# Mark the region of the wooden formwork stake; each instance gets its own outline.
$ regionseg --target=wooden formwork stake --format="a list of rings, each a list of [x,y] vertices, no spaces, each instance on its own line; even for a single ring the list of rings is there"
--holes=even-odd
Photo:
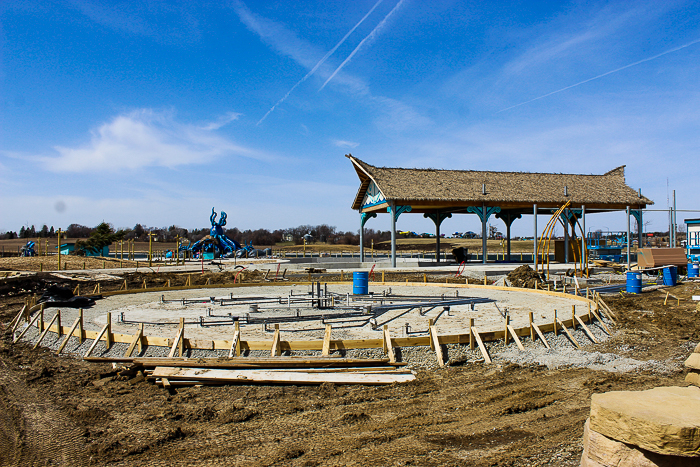
[[[24,315],[26,308],[27,310],[27,305],[25,302],[25,304],[18,313],[15,317],[10,324],[11,329],[13,333],[14,333],[19,326]]]
[[[139,328],[137,332],[134,336],[127,350],[124,355],[124,357],[130,357],[133,353],[135,349],[137,344],[139,345],[139,351],[141,354],[142,348],[142,342],[144,327],[144,323],[139,323]]]
[[[535,340],[535,334],[533,326],[533,321],[534,323],[533,316],[533,312],[529,312],[529,319],[530,335],[531,341],[534,342]]]
[[[558,318],[558,314],[556,308],[554,311],[553,328],[553,330],[555,337],[558,336],[558,331],[557,322],[559,321]]]
[[[543,344],[547,349],[550,349],[550,347],[542,332],[534,321],[530,323],[532,324],[531,325],[534,330],[539,337]]]
[[[180,346],[184,338],[184,318],[180,318],[180,325],[176,336],[171,347],[168,357],[170,358],[174,357],[176,350],[180,349],[180,356],[182,356],[182,350]]]
[[[593,314],[608,334],[609,335],[611,335],[611,331],[608,327],[604,322],[601,317],[598,313],[596,309],[592,309],[592,312]]]
[[[111,312],[108,312],[106,316],[107,321],[106,326],[105,340],[107,351],[111,348],[113,341],[112,337],[111,324]]]
[[[60,310],[58,310],[56,321],[57,329],[57,337],[59,337],[59,339],[62,335],[61,320]]]
[[[475,327],[471,327],[471,334],[475,339],[484,358],[485,363],[492,363],[491,359],[485,347],[477,329]]]
[[[570,332],[563,322],[557,319],[558,324],[560,325],[562,329],[570,339],[575,346],[575,347],[580,349],[580,346],[574,337]]]
[[[382,283],[386,282],[385,281],[385,271],[382,271]]]
[[[444,358],[441,346],[439,342],[439,337],[437,331],[437,327],[433,325],[430,325],[429,330],[431,345],[435,352],[438,363],[440,367],[444,367]]]
[[[515,330],[511,325],[507,325],[507,329],[506,330],[510,333],[513,338],[513,339],[520,350],[523,351],[525,350]]]
[[[484,280],[483,278],[484,285],[488,285],[487,282],[487,276],[485,272],[484,276]]]
[[[171,280],[169,279],[167,279],[167,287],[170,288],[171,286]]]
[[[147,289],[147,282],[145,278],[143,280],[142,287],[143,289]]]
[[[395,363],[396,361],[395,353],[393,348],[393,344],[389,329],[388,330],[388,325],[383,325],[383,338],[385,350],[388,356],[390,363]]]
[[[92,352],[101,339],[102,337],[107,331],[109,327],[109,323],[102,328],[96,337],[92,344],[88,350],[85,354],[84,357],[85,358],[89,357]]]
[[[427,274],[424,273],[423,275],[424,283],[427,283]]]
[[[595,337],[590,330],[585,324],[581,318],[577,316],[575,316],[575,318],[584,331],[588,336],[594,343],[599,343],[599,342]]]
[[[76,295],[80,295],[80,284],[78,284],[73,290],[73,294]]]
[[[591,323],[592,321],[592,315],[591,311],[592,305],[590,301],[588,303],[588,322]]]
[[[38,340],[35,344],[33,348],[34,349],[36,349],[40,344],[44,338],[48,333],[49,332],[51,327],[60,315],[60,310],[57,310],[56,314],[54,316],[51,320],[49,324],[46,328],[41,334]]]
[[[572,326],[573,330],[576,330],[576,322],[575,305],[572,305]]]
[[[275,331],[273,337],[273,341],[271,349],[271,356],[275,357],[281,355],[281,344],[280,331],[279,324],[275,324]]]
[[[322,350],[322,355],[325,356],[329,356],[330,354],[331,331],[332,327],[331,324],[326,324]]]
[[[40,315],[37,313],[34,318],[31,319],[31,320],[25,329],[14,339],[13,343],[15,343],[21,339],[26,333],[36,322],[39,318]]]
[[[475,340],[475,338],[472,330],[474,329],[475,319],[470,317],[469,322],[470,335],[469,338],[470,350],[474,350],[476,345]]]
[[[65,337],[61,344],[57,350],[56,355],[59,355],[63,350],[72,336],[73,336],[80,323],[82,317],[78,316],[68,332]]]
[[[234,356],[239,357],[241,353],[241,343],[240,345],[241,338],[241,334],[239,321],[237,320],[234,324],[234,334],[231,343],[228,356],[230,359]]]

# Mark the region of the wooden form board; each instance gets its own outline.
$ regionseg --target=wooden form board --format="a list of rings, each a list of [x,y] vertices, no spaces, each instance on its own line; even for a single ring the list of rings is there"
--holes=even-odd
[[[360,373],[332,372],[318,373],[299,371],[240,370],[205,369],[201,368],[184,368],[156,367],[152,374],[153,378],[166,378],[171,382],[178,379],[187,380],[225,382],[238,382],[243,383],[250,382],[271,383],[320,384],[326,382],[338,384],[389,384],[397,382],[406,382],[415,380],[415,375],[409,372],[390,374],[380,372]]]
[[[368,348],[381,348],[385,346],[385,338],[355,339],[329,340],[329,350],[342,350]],[[593,302],[585,297],[576,296],[543,290],[525,289],[518,289],[510,287],[487,286],[472,284],[438,284],[442,287],[459,288],[476,288],[511,291],[515,290],[552,296],[557,296],[580,301],[588,304]],[[233,340],[208,340],[188,339],[183,337],[178,344],[185,349],[229,350]],[[323,340],[303,341],[287,341],[279,340],[279,351],[315,350],[323,351]],[[431,336],[418,336],[416,337],[391,337],[392,342],[395,347],[426,346],[431,344]],[[267,284],[252,283],[250,284],[217,284],[205,287],[201,286],[146,289],[149,293],[163,290],[181,290],[205,288],[242,287],[261,287]],[[244,341],[240,337],[236,345],[240,347],[240,351],[251,350],[271,350],[273,342],[269,341]],[[158,336],[143,335],[141,339],[142,345],[171,347],[175,339]],[[470,344],[471,333],[440,335],[441,344]],[[479,337],[484,342],[505,339],[506,329],[494,331],[480,332]],[[131,334],[110,333],[110,342],[130,344],[135,336]],[[514,329],[515,336],[526,337],[530,335],[530,326]],[[536,326],[540,334],[554,330],[553,322]],[[81,334],[86,339],[95,339],[100,332],[84,329]],[[52,326],[50,332],[66,333],[69,328]],[[131,293],[137,293],[143,289],[108,293],[112,295]],[[435,286],[435,283],[408,283],[413,286]],[[567,326],[574,326],[573,318],[561,322]],[[585,322],[590,322],[586,312],[579,318]],[[40,305],[36,305],[30,308],[30,313],[39,309]],[[404,285],[406,284],[390,282],[386,285]],[[29,325],[36,325],[36,316]],[[297,284],[309,284],[309,282],[300,282]],[[609,328],[601,322],[609,333]],[[513,332],[508,331],[513,337]],[[545,339],[544,344],[548,346]]]

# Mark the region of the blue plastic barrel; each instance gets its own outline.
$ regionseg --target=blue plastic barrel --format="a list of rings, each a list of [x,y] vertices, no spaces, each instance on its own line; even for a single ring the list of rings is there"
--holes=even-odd
[[[367,295],[369,290],[368,291],[369,273],[366,271],[362,271],[358,272],[353,272],[353,295]]]
[[[694,263],[690,262],[692,263],[688,263],[688,272],[687,277],[700,277],[700,264],[698,263]]]
[[[677,281],[677,266],[669,266],[663,268],[663,285],[668,286],[675,286]]]
[[[642,283],[642,274],[639,272],[627,272],[626,291],[628,293],[634,293],[636,294],[641,293]]]

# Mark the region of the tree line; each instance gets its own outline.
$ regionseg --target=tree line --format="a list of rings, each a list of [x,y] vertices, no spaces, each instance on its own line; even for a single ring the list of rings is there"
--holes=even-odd
[[[340,231],[334,226],[330,226],[326,224],[312,225],[307,224],[289,228],[270,231],[266,229],[249,229],[241,231],[237,228],[223,229],[226,236],[242,244],[251,243],[256,246],[270,246],[285,242],[290,242],[296,245],[301,245],[306,237],[307,241],[343,245],[359,245],[359,231]],[[148,233],[153,234],[153,240],[161,242],[175,242],[178,238],[183,241],[195,242],[210,234],[210,228],[188,229],[173,225],[166,227],[149,227],[140,223],[131,228],[127,228],[116,230],[124,240],[149,241]],[[0,239],[11,239],[18,238],[29,239],[55,237],[58,229],[44,225],[38,231],[33,224],[30,228],[22,226],[18,232],[11,231],[0,233]],[[62,233],[62,238],[72,238],[81,239],[90,238],[101,226],[90,227],[79,224],[70,224]],[[390,240],[391,235],[390,231],[376,231],[372,229],[365,229],[365,245],[369,246],[373,243]],[[114,233],[113,226],[109,225]]]

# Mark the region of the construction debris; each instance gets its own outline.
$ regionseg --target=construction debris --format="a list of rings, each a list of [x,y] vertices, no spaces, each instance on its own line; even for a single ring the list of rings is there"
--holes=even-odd
[[[526,288],[535,288],[543,283],[542,277],[528,265],[522,265],[509,273],[507,277],[508,282],[515,287]]]

